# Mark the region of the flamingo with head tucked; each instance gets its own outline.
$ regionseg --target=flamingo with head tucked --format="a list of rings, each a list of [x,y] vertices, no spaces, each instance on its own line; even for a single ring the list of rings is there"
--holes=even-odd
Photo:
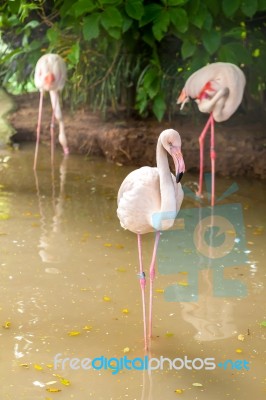
[[[246,81],[244,74],[240,68],[233,64],[222,62],[217,62],[206,66],[193,73],[188,79],[177,101],[179,105],[181,102],[181,109],[190,98],[196,101],[200,111],[204,113],[210,113],[210,116],[199,138],[200,150],[200,170],[198,195],[201,196],[202,192],[203,178],[203,154],[205,137],[209,128],[211,128],[211,146],[210,150],[212,181],[212,185],[211,204],[214,205],[215,199],[215,157],[216,159],[214,132],[214,121],[220,122],[229,119],[234,112],[236,111],[242,100]]]
[[[36,87],[40,90],[39,117],[38,115],[37,133],[34,163],[34,169],[36,169],[37,160],[40,137],[43,97],[45,91],[49,91],[53,111],[51,123],[51,147],[52,163],[54,158],[54,117],[59,121],[59,141],[63,148],[64,154],[68,156],[69,151],[64,128],[64,124],[59,99],[59,93],[64,87],[66,79],[66,66],[64,61],[58,54],[46,54],[39,59],[36,65],[34,79]]]
[[[133,171],[123,181],[118,192],[118,204],[117,213],[121,226],[137,234],[140,272],[139,274],[142,297],[143,317],[144,335],[145,349],[147,349],[146,311],[145,304],[145,292],[146,280],[142,262],[142,253],[141,238],[143,234],[156,231],[155,238],[154,248],[150,267],[150,295],[149,318],[149,338],[152,334],[152,307],[153,285],[155,274],[155,268],[156,254],[160,236],[160,230],[168,229],[173,225],[175,218],[179,211],[183,198],[183,192],[180,181],[185,170],[185,166],[181,150],[181,141],[179,133],[172,129],[167,129],[161,133],[158,139],[156,154],[157,168],[154,168],[146,166]],[[176,176],[172,175],[170,171],[167,155],[168,153],[172,156],[175,166]]]

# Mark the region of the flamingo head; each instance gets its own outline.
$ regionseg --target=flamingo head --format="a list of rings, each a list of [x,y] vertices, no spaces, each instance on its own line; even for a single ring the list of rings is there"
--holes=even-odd
[[[174,162],[175,167],[175,171],[176,181],[178,184],[180,182],[185,171],[185,165],[183,157],[181,150],[181,140],[180,136],[178,132],[172,129],[168,129],[164,131],[163,131],[161,135],[161,141],[163,146],[166,150],[172,157]]]

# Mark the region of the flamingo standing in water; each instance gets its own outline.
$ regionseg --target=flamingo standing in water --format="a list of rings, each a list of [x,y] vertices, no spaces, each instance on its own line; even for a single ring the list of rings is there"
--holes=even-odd
[[[185,103],[189,101],[189,97],[196,100],[199,110],[204,113],[210,113],[210,116],[199,138],[200,150],[200,170],[198,195],[201,196],[202,192],[203,178],[203,154],[205,137],[210,126],[211,129],[211,138],[210,155],[211,161],[212,183],[211,205],[213,206],[215,201],[215,157],[216,159],[214,132],[214,121],[220,122],[229,119],[236,110],[242,101],[244,89],[246,81],[244,74],[241,69],[232,63],[217,62],[206,66],[193,73],[188,79],[177,101],[181,106],[181,110]]]
[[[121,226],[137,234],[140,272],[140,284],[142,297],[144,335],[145,349],[147,349],[147,339],[145,297],[145,292],[146,280],[142,262],[142,251],[141,240],[142,234],[156,231],[155,240],[152,258],[150,266],[150,294],[149,317],[149,338],[152,334],[152,305],[153,283],[155,275],[155,266],[156,254],[160,236],[160,230],[164,230],[168,229],[173,225],[175,218],[178,213],[184,196],[180,181],[185,170],[185,166],[181,150],[181,141],[179,133],[171,128],[162,132],[158,139],[156,154],[157,168],[146,166],[133,171],[125,178],[120,187],[118,193],[118,204],[117,213]],[[170,171],[167,155],[168,153],[172,156],[175,166],[176,176],[172,175]]]
[[[59,92],[63,89],[66,79],[66,66],[64,61],[58,54],[46,54],[39,59],[36,65],[34,79],[36,87],[40,90],[40,96],[39,111],[37,129],[37,133],[35,153],[34,164],[34,169],[36,169],[37,160],[40,136],[43,101],[43,96],[45,91],[49,91],[53,111],[51,123],[51,149],[52,163],[54,159],[54,117],[59,121],[59,141],[63,148],[65,156],[69,154],[68,146],[64,128],[64,124],[59,99]]]

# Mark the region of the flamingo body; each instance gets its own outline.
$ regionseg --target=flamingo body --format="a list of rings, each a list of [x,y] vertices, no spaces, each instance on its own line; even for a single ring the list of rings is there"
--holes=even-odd
[[[206,66],[193,73],[186,82],[183,91],[183,96],[185,95],[187,102],[189,97],[196,100],[200,111],[206,113],[213,113],[214,121],[221,122],[229,119],[239,106],[242,100],[246,81],[244,74],[240,68],[231,63],[217,62]],[[178,102],[184,103],[181,98]]]
[[[63,59],[58,54],[46,54],[39,59],[36,65],[34,77],[35,85],[40,91],[40,98],[39,113],[37,129],[37,134],[35,154],[34,165],[34,169],[36,169],[38,150],[40,136],[41,122],[43,98],[44,91],[49,91],[53,111],[51,125],[51,141],[52,161],[53,163],[54,151],[54,117],[59,121],[59,141],[63,148],[65,156],[69,154],[67,139],[65,133],[63,118],[61,108],[60,109],[59,93],[64,87],[66,79],[66,65]]]
[[[145,274],[143,270],[142,259],[141,238],[143,234],[156,231],[153,254],[150,266],[150,296],[149,319],[149,335],[151,338],[152,332],[152,306],[153,284],[155,273],[155,266],[156,254],[160,236],[160,230],[168,229],[172,226],[180,208],[183,200],[183,192],[180,181],[185,170],[185,166],[181,150],[181,140],[178,132],[172,129],[168,129],[161,133],[158,140],[156,154],[157,168],[151,167],[142,167],[130,173],[123,181],[118,192],[118,204],[117,213],[121,226],[137,234],[138,240],[139,263],[140,267],[140,283],[142,295],[144,333],[145,348],[147,348],[145,299],[144,292],[146,284]],[[176,176],[171,174],[167,156],[167,152],[171,155],[175,164]]]
[[[210,152],[212,175],[212,187],[211,204],[214,205],[215,199],[215,160],[216,158],[214,132],[214,121],[221,122],[229,119],[239,106],[242,100],[246,81],[245,76],[241,69],[234,64],[222,62],[217,62],[206,66],[193,73],[188,79],[177,101],[178,104],[181,104],[181,110],[185,104],[191,98],[195,100],[201,112],[211,114],[199,138],[200,150],[200,168],[199,187],[198,194],[202,195],[203,175],[203,149],[205,137],[209,128],[211,129],[211,145]]]

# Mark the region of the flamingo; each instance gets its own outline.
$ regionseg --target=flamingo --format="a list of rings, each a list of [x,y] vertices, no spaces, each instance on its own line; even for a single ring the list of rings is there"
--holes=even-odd
[[[214,131],[214,121],[219,122],[229,119],[241,103],[246,82],[244,74],[240,68],[233,64],[222,62],[216,62],[206,66],[193,73],[188,79],[177,101],[177,105],[181,103],[181,110],[186,102],[191,98],[195,100],[200,111],[204,113],[210,113],[210,116],[199,138],[200,152],[200,165],[199,186],[198,195],[202,196],[203,176],[203,160],[204,141],[209,128],[211,128],[211,139],[210,152],[211,164],[212,182],[211,205],[214,206],[215,200],[215,161],[216,157]]]
[[[118,202],[117,215],[123,228],[137,234],[139,262],[139,272],[142,301],[144,334],[144,339],[145,349],[147,349],[147,337],[146,318],[145,293],[146,279],[142,261],[142,246],[141,239],[143,234],[156,231],[152,258],[149,271],[150,281],[149,318],[149,336],[151,339],[152,333],[152,307],[153,285],[155,274],[155,268],[156,254],[160,236],[160,230],[165,230],[171,228],[178,213],[184,196],[180,181],[185,170],[185,166],[181,150],[181,139],[179,133],[172,129],[162,131],[158,139],[156,153],[157,168],[145,166],[133,171],[125,178],[120,187],[118,193]],[[176,176],[172,175],[170,171],[167,155],[168,153],[172,156],[174,163],[176,172]]]
[[[63,89],[66,79],[66,66],[64,61],[58,54],[46,54],[39,59],[36,65],[34,79],[36,87],[40,90],[39,115],[38,116],[37,133],[35,153],[34,164],[34,171],[36,168],[37,160],[40,136],[43,101],[43,96],[45,91],[49,91],[53,111],[51,123],[51,149],[52,163],[54,158],[54,117],[59,121],[59,141],[63,148],[64,154],[68,156],[69,151],[64,128],[64,124],[59,99],[59,92]]]

